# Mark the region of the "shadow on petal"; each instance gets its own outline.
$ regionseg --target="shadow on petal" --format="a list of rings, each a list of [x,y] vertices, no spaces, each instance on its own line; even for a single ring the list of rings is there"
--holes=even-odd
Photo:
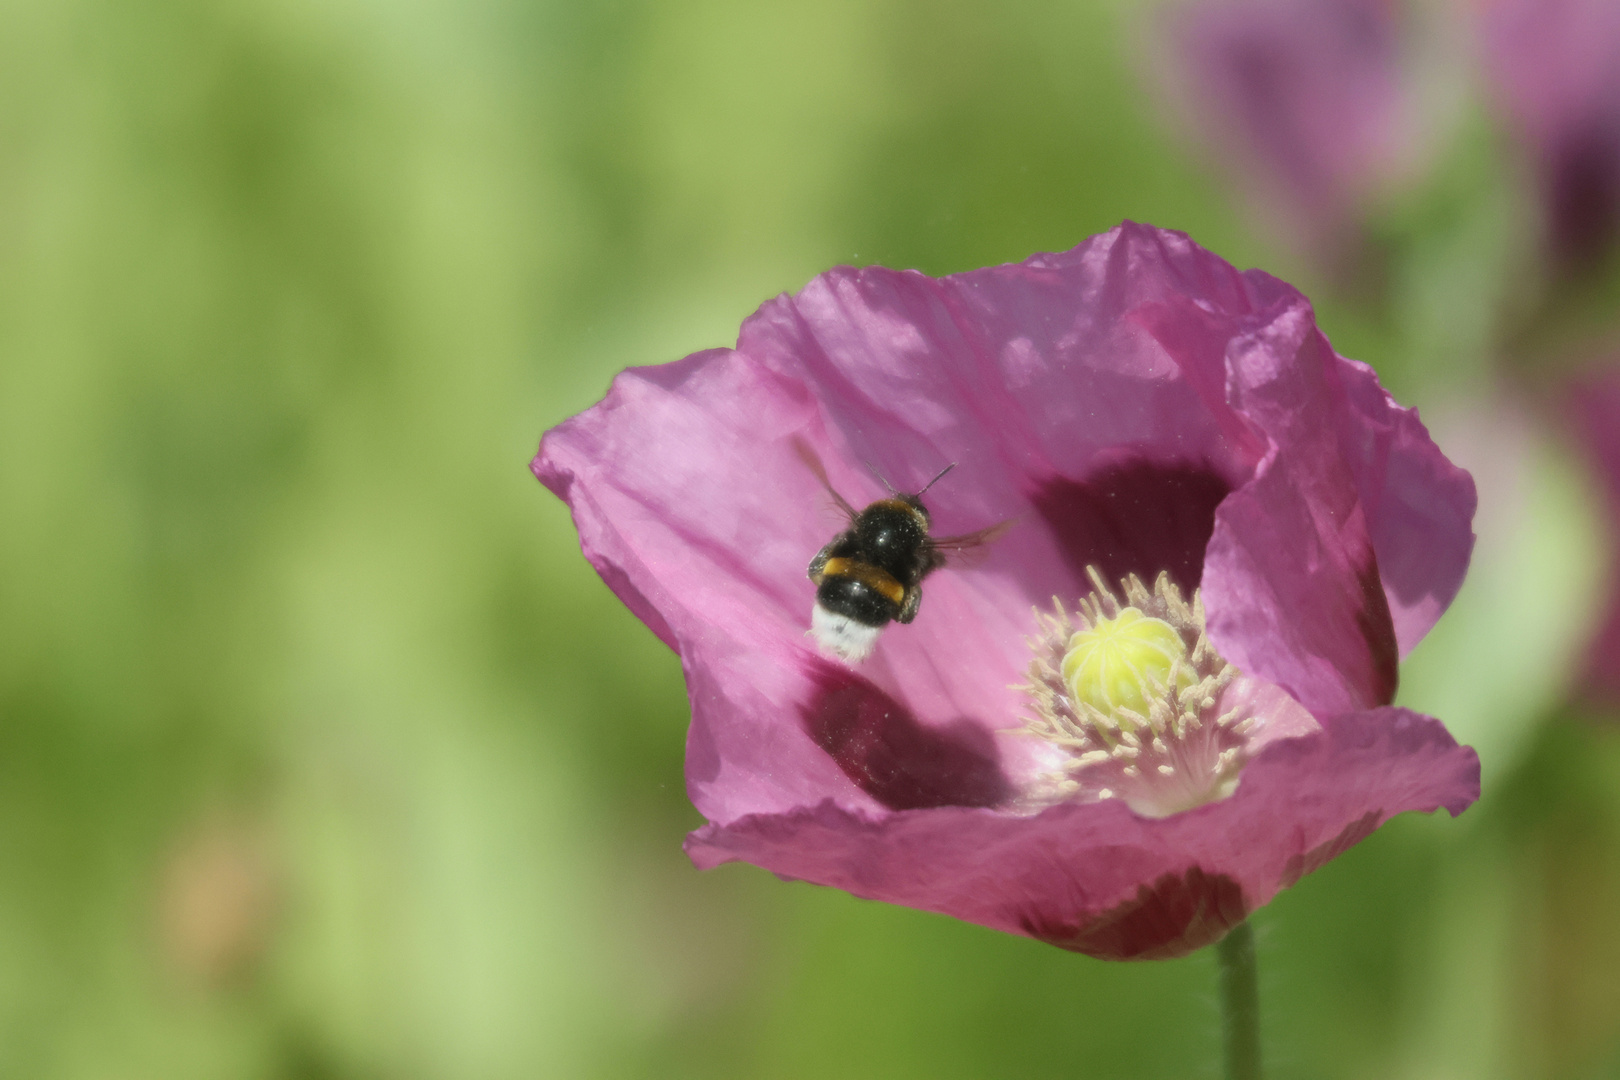
[[[1183,874],[1168,873],[1139,889],[1136,897],[1104,913],[1067,922],[1039,915],[1026,916],[1021,923],[1030,935],[1049,944],[1104,960],[1152,960],[1183,956],[1216,941],[1246,917],[1248,912],[1239,883],[1226,875],[1206,873],[1195,865]]]
[[[1399,681],[1399,648],[1391,615],[1374,554],[1369,546],[1366,555],[1367,562],[1357,569],[1357,578],[1361,593],[1361,605],[1356,614],[1356,622],[1367,644],[1370,666],[1370,705],[1389,705],[1394,701]]]
[[[1200,586],[1206,548],[1213,533],[1215,510],[1232,489],[1226,480],[1206,465],[1191,463],[1156,463],[1138,458],[1104,467],[1082,481],[1057,476],[1038,485],[1028,497],[1055,536],[1068,564],[1083,581],[1086,566],[1095,565],[1110,584],[1133,573],[1149,584],[1160,571],[1168,571],[1178,585],[1187,591]]]
[[[810,673],[816,688],[809,703],[801,710],[806,732],[862,790],[892,810],[953,806],[988,807],[1004,802],[1012,790],[1001,769],[995,741],[986,728],[965,718],[936,726],[924,725],[904,706],[857,673],[827,662],[818,662]]]

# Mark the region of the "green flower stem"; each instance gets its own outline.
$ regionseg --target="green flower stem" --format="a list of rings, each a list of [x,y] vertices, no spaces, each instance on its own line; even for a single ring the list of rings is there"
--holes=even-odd
[[[1259,1024],[1258,980],[1252,927],[1245,921],[1233,928],[1216,946],[1219,965],[1219,978],[1223,1028],[1225,1076],[1228,1080],[1261,1080]]]

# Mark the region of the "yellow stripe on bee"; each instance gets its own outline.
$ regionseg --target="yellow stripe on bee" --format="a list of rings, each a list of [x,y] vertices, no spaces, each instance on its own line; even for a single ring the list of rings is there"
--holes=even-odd
[[[852,578],[877,591],[898,606],[903,605],[906,590],[894,577],[882,569],[871,564],[847,558],[829,558],[822,569],[823,576]]]

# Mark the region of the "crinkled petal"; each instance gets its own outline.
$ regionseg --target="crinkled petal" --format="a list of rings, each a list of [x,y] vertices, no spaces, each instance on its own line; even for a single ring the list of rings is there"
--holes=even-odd
[[[849,812],[828,800],[787,815],[755,815],[727,824],[711,824],[689,835],[686,851],[701,868],[741,859],[787,877],[839,887],[858,896],[930,910],[1109,959],[1144,959],[1182,955],[1214,940],[1277,892],[1366,836],[1387,818],[1406,810],[1460,812],[1478,797],[1478,760],[1471,749],[1458,746],[1438,721],[1402,709],[1381,708],[1334,718],[1317,734],[1274,743],[1245,768],[1238,791],[1226,800],[1160,820],[1140,817],[1116,800],[1055,806],[1029,819],[962,807],[872,816]]]
[[[1143,308],[1136,316],[1175,356],[1223,346],[1228,403],[1270,446],[1253,479],[1222,502],[1204,565],[1204,594],[1213,642],[1233,664],[1285,687],[1320,716],[1392,701],[1398,657],[1417,643],[1455,596],[1466,572],[1473,541],[1470,525],[1476,502],[1472,480],[1444,458],[1412,411],[1395,407],[1367,367],[1337,356],[1316,327],[1310,305],[1298,293],[1286,289],[1270,309],[1223,323],[1187,302]]]
[[[1475,540],[1472,524],[1479,499],[1470,473],[1452,463],[1436,446],[1415,410],[1397,406],[1368,365],[1336,356],[1337,376],[1348,408],[1340,414],[1339,447],[1357,487],[1402,658],[1424,637],[1455,598],[1467,573]],[[1325,339],[1318,338],[1319,347],[1329,349]]]

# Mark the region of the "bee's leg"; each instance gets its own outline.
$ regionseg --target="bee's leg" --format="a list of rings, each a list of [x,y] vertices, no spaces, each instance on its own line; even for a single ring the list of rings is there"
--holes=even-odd
[[[808,573],[810,580],[819,585],[821,581],[825,565],[837,540],[823,547],[809,564]]]
[[[896,617],[896,621],[902,623],[911,623],[916,616],[920,607],[921,593],[920,585],[912,587],[906,591],[899,613]]]

